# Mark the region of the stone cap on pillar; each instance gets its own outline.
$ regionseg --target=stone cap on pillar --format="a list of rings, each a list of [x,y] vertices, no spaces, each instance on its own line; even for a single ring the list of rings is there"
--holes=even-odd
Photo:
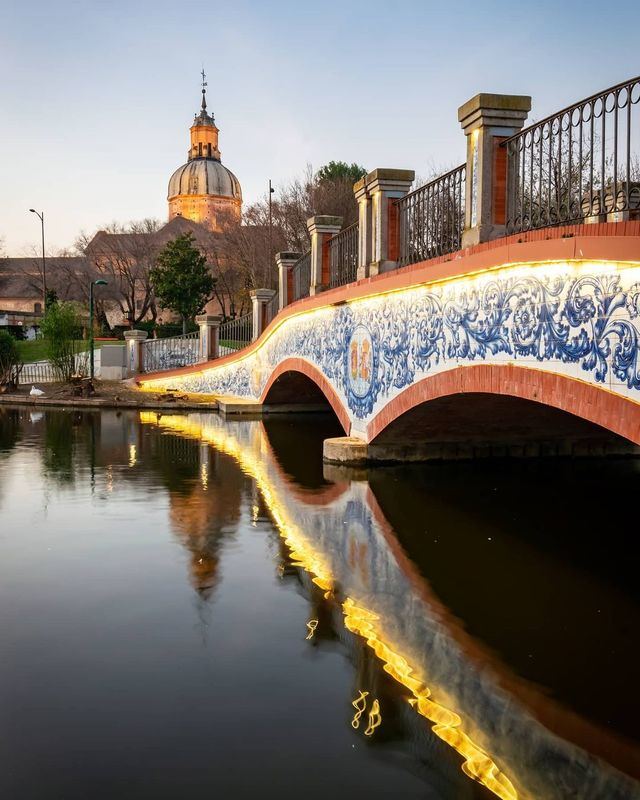
[[[282,251],[275,254],[276,265],[280,268],[280,265],[287,266],[291,266],[301,258],[302,254],[298,252],[292,251]]]
[[[330,233],[334,234],[338,233],[342,228],[343,216],[320,215],[316,215],[307,219],[307,227],[311,236],[315,233],[322,234]]]
[[[379,189],[383,189],[389,191],[406,191],[415,179],[415,170],[383,168],[377,168],[370,172],[353,187],[356,194],[364,187],[369,192]],[[363,182],[363,187],[358,187]]]
[[[129,330],[124,332],[124,336],[125,340],[130,341],[143,341],[147,339],[148,335],[148,331],[138,330]]]
[[[466,135],[481,126],[510,128],[518,130],[522,128],[531,107],[531,97],[520,95],[505,95],[486,93],[479,93],[458,108],[458,119]]]
[[[214,325],[219,325],[222,321],[222,315],[200,314],[195,317],[195,322],[199,325],[203,324]]]
[[[254,289],[250,291],[250,295],[252,299],[255,298],[259,302],[266,302],[273,298],[273,297],[277,292],[273,289],[258,288],[260,289]]]

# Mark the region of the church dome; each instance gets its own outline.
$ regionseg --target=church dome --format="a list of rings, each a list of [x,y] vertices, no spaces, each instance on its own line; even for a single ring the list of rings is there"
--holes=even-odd
[[[181,195],[211,195],[242,200],[242,196],[240,184],[236,176],[219,161],[208,158],[196,158],[182,165],[174,172],[169,181],[168,192],[168,199]]]

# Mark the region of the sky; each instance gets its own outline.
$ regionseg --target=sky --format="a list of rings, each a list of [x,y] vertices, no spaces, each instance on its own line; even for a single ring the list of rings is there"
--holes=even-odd
[[[92,232],[111,222],[167,217],[166,191],[169,175],[187,159],[188,129],[200,104],[200,69],[207,71],[209,110],[215,112],[223,161],[240,179],[246,204],[264,194],[270,178],[276,186],[303,172],[308,163],[315,169],[333,159],[360,163],[368,169],[387,167],[412,169],[425,178],[463,162],[466,144],[456,116],[458,107],[479,91],[533,96],[531,119],[539,119],[595,92],[640,73],[637,40],[640,11],[636,0],[617,0],[613,19],[603,4],[592,0],[517,2],[385,0],[344,0],[340,3],[239,0],[208,2],[142,1],[0,0],[0,235],[6,255],[28,255],[40,242],[39,220],[28,209],[44,210],[48,253],[71,246],[80,231]]]

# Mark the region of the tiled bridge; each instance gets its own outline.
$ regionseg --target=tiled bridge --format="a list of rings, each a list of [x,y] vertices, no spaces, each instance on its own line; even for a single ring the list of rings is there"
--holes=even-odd
[[[589,98],[521,131],[531,99],[480,94],[460,108],[459,116],[467,137],[467,163],[409,194],[413,172],[376,169],[354,187],[360,210],[359,224],[339,233],[339,219],[319,216],[309,221],[312,246],[310,254],[279,254],[280,293],[257,290],[254,299],[254,341],[236,353],[172,371],[141,376],[144,389],[171,388],[217,395],[226,411],[293,410],[330,403],[344,430],[345,438],[326,442],[325,458],[340,461],[515,455],[580,454],[635,451],[640,443],[640,179],[638,173],[640,79],[635,79]]]

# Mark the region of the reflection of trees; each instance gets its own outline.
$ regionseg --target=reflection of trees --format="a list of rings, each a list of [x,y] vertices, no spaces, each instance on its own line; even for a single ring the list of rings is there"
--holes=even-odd
[[[46,476],[52,478],[59,484],[74,484],[77,470],[74,461],[78,444],[82,443],[88,447],[90,442],[87,414],[79,411],[68,412],[57,411],[45,413],[44,447],[42,457],[44,472]]]
[[[0,408],[0,453],[6,453],[12,450],[17,443],[20,437],[20,418],[18,409]]]

